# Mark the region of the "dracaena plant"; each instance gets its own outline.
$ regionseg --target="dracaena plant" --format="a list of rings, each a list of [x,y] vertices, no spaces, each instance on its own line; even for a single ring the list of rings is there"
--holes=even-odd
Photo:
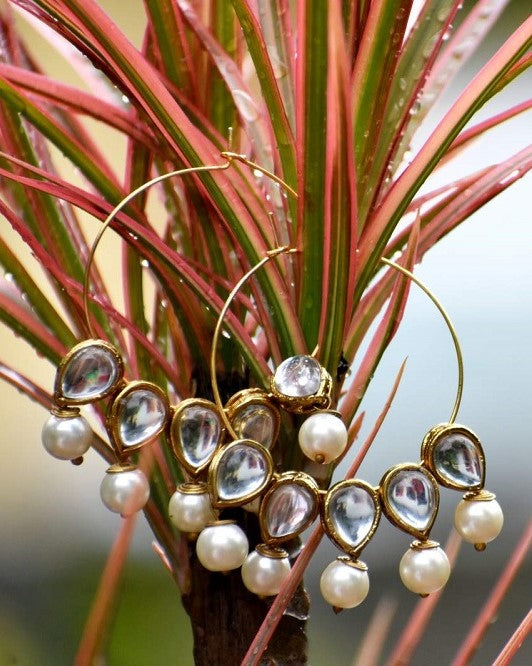
[[[136,48],[95,0],[11,0],[0,7],[0,156],[2,229],[12,226],[50,281],[44,289],[5,240],[0,240],[0,263],[12,277],[12,290],[0,292],[0,319],[56,367],[69,349],[89,336],[83,306],[83,284],[90,246],[79,218],[84,211],[96,228],[126,194],[153,177],[180,168],[223,164],[222,151],[237,151],[283,180],[288,189],[244,164],[165,181],[151,192],[137,197],[114,218],[111,231],[123,239],[121,279],[126,311],[120,312],[109,292],[105,256],[97,257],[90,278],[90,310],[96,333],[120,349],[129,377],[153,381],[170,395],[172,404],[194,396],[210,398],[209,361],[214,324],[228,294],[241,275],[277,245],[290,245],[298,252],[270,262],[238,297],[224,320],[229,335],[220,337],[216,373],[224,400],[243,387],[267,387],[272,367],[291,356],[317,350],[319,361],[335,380],[334,398],[353,443],[360,426],[360,406],[368,384],[399,325],[409,289],[392,268],[382,265],[381,257],[394,258],[411,270],[439,240],[531,169],[531,148],[435,188],[426,179],[452,160],[460,160],[473,140],[531,107],[524,101],[475,124],[475,113],[530,65],[531,19],[519,26],[464,88],[413,154],[410,146],[427,115],[508,3],[478,0],[453,32],[462,0],[313,0],[290,2],[286,0],[149,0],[130,4],[144,28],[142,43]],[[282,618],[288,603],[306,604],[300,581],[322,534],[317,527],[273,603],[247,594],[237,573],[216,584],[168,519],[168,500],[184,474],[163,434],[150,448],[151,496],[145,510],[162,561],[175,579],[193,624],[196,663],[238,663],[247,651],[246,664],[258,663],[271,636],[268,663],[280,663],[291,653],[295,663],[306,663],[303,621]],[[124,520],[80,648],[77,663],[89,663],[101,650],[133,521]],[[59,55],[74,66],[84,86],[77,88],[47,74],[47,64],[18,33],[18,23],[30,23]],[[307,470],[304,456],[294,444],[294,420],[285,418],[274,455],[279,470]],[[40,386],[14,362],[2,358],[1,375],[45,407],[52,405],[51,386]],[[112,165],[104,143],[85,119],[95,119],[126,139],[127,150],[119,167]],[[255,517],[236,512],[252,539],[257,539]],[[109,461],[113,454],[107,442],[94,436],[94,449]],[[357,367],[351,365],[368,334],[372,336]],[[57,165],[59,152],[76,168],[76,174]],[[334,470],[329,465],[319,481],[326,486]],[[487,618],[470,640],[472,646],[487,625]],[[367,445],[350,466],[354,475]],[[95,423],[104,413],[94,409],[91,416]],[[154,197],[164,204],[153,213]]]

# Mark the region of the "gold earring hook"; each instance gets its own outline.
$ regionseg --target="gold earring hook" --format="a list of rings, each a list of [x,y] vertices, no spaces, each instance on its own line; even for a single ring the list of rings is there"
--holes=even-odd
[[[248,159],[243,155],[229,151],[222,151],[221,156],[227,161],[219,165],[208,165],[196,167],[190,167],[173,171],[156,177],[143,184],[131,192],[118,203],[104,221],[92,245],[86,264],[83,286],[83,303],[84,315],[89,337],[96,338],[95,332],[91,321],[89,309],[89,290],[90,272],[96,251],[103,235],[118,213],[135,197],[155,185],[170,178],[195,173],[210,171],[219,171],[228,169],[234,160],[240,161],[251,168],[260,172],[279,184],[297,199],[297,193],[279,177]]]
[[[295,248],[291,248],[288,246],[284,246],[268,251],[262,259],[246,273],[240,278],[231,291],[219,315],[214,331],[211,350],[210,365],[211,384],[214,400],[221,413],[226,429],[234,439],[238,439],[238,436],[234,430],[224,409],[217,383],[216,372],[216,349],[224,318],[234,298],[250,277],[272,259],[281,254],[291,254],[299,251]]]
[[[298,198],[297,192],[278,176],[272,172],[257,164],[248,159],[245,155],[229,151],[223,151],[220,156],[225,157],[229,160],[236,160],[245,164],[254,170],[266,175],[269,179],[277,183],[285,190],[289,193],[296,199]]]
[[[382,257],[381,262],[402,273],[418,286],[431,300],[437,308],[442,316],[447,326],[452,338],[456,354],[458,371],[457,391],[455,401],[448,423],[450,424],[454,423],[460,406],[462,396],[464,376],[463,362],[463,358],[458,336],[450,318],[442,305],[430,289],[411,272],[403,267],[386,258]]]

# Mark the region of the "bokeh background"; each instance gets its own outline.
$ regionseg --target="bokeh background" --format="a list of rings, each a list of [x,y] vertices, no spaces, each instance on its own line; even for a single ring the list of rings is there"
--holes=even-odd
[[[449,583],[412,663],[421,665],[449,663],[514,548],[530,516],[532,488],[531,477],[532,278],[531,181],[524,178],[485,207],[431,251],[416,271],[446,306],[459,334],[465,359],[465,391],[458,421],[478,432],[487,456],[487,487],[497,494],[507,520],[501,537],[480,554],[464,544]],[[7,385],[0,385],[2,428],[0,436],[0,665],[71,665],[103,564],[120,522],[103,507],[99,498],[99,483],[107,465],[92,452],[80,469],[50,458],[40,444],[40,428],[47,414]],[[390,465],[419,458],[419,445],[426,431],[449,416],[456,389],[456,361],[447,328],[426,297],[413,287],[403,323],[372,382],[363,406],[366,414],[361,440],[370,430],[388,394],[401,361],[408,356],[406,373],[393,407],[358,476],[375,484]],[[106,663],[118,666],[192,664],[190,631],[179,602],[176,588],[152,551],[150,532],[140,519],[122,583]],[[370,567],[371,592],[363,607],[335,616],[319,596],[318,581],[322,568],[338,554],[325,540],[311,564],[306,580],[313,602],[309,624],[310,664],[349,666],[377,605],[384,597],[395,609],[388,645],[394,643],[417,599],[403,588],[397,573],[398,562],[411,539],[383,522],[363,556]],[[473,662],[479,665],[490,663],[530,608],[532,569],[529,560],[522,568]],[[530,114],[491,132],[485,141],[476,145],[470,158],[448,167],[452,178],[512,154],[532,139]],[[441,110],[527,13],[526,3],[516,0],[509,5],[481,51],[442,102]],[[54,370],[4,328],[0,329],[0,359],[10,360],[50,387],[53,382]],[[101,2],[137,44],[145,22],[141,2]],[[52,75],[79,85],[73,70],[65,71],[30,27],[25,26],[34,48]],[[442,507],[432,537],[445,542],[459,493],[442,490]],[[527,74],[480,113],[477,119],[491,114],[530,90],[532,78]],[[105,133],[100,135],[119,165],[124,145]],[[523,647],[514,664],[532,664],[531,641]],[[116,261],[112,239],[101,250],[111,269]],[[3,235],[8,223],[0,219]]]

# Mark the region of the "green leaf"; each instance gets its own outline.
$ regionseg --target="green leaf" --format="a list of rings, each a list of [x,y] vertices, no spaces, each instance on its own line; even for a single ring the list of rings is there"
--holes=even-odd
[[[298,46],[298,87],[296,91],[296,111],[298,151],[298,238],[301,244],[301,274],[299,300],[299,315],[309,351],[313,349],[318,340],[319,334],[324,265],[324,222],[326,215],[326,184],[325,179],[327,148],[327,110],[328,68],[322,65],[328,61],[328,4],[318,0],[310,0],[300,7]]]
[[[26,297],[28,302],[34,310],[36,314],[47,328],[54,333],[57,338],[66,349],[75,345],[77,341],[76,337],[63,320],[46,295],[42,292],[20,261],[1,237],[0,239],[0,265],[4,267],[5,271],[13,276],[13,282]]]

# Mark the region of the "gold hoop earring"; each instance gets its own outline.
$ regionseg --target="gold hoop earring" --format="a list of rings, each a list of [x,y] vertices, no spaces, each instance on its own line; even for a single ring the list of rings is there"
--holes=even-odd
[[[125,516],[142,509],[149,498],[149,482],[144,472],[128,461],[131,455],[153,441],[166,429],[172,414],[167,395],[156,384],[139,380],[129,381],[124,380],[124,363],[120,353],[114,345],[97,337],[90,317],[89,298],[90,272],[100,240],[120,211],[134,198],[156,184],[173,177],[194,173],[227,169],[238,156],[231,153],[223,153],[225,160],[222,164],[185,168],[161,175],[145,183],[127,195],[108,215],[94,241],[86,265],[83,287],[83,307],[89,338],[81,342],[68,352],[59,365],[54,384],[54,406],[50,417],[43,426],[42,441],[45,448],[52,456],[79,464],[92,443],[93,433],[90,424],[80,413],[80,406],[96,403],[101,400],[108,400],[105,422],[112,450],[117,462],[108,469],[100,488],[100,495],[105,505],[111,510]]]

